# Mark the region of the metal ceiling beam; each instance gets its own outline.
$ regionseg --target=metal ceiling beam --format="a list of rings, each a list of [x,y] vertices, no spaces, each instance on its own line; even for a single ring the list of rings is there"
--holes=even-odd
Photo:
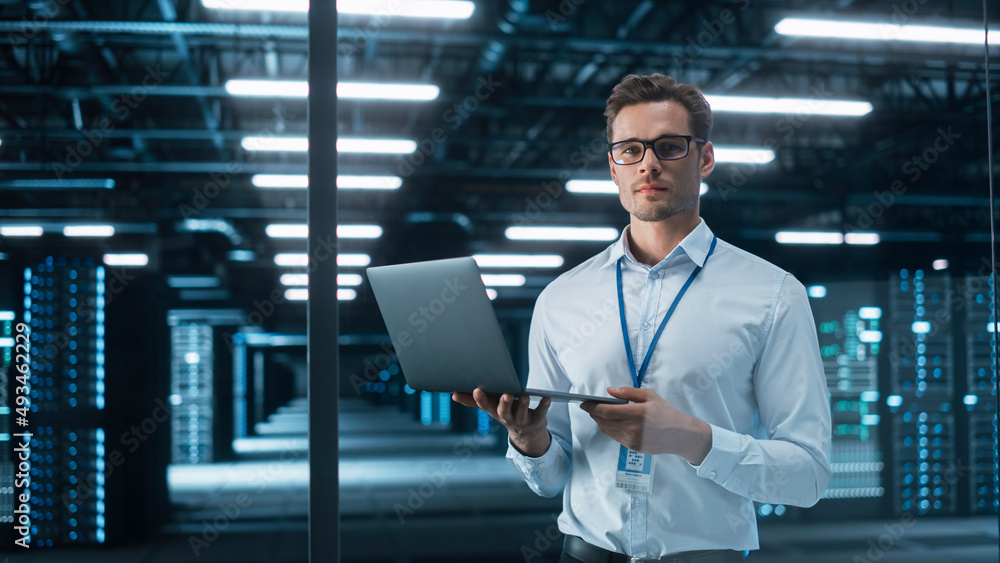
[[[201,81],[195,70],[194,63],[191,56],[191,52],[184,34],[174,32],[171,36],[176,52],[182,63],[183,71],[191,85],[199,85]],[[224,158],[224,140],[217,132],[219,128],[218,120],[207,99],[203,96],[194,96],[208,131],[212,133],[211,138],[213,144],[219,154],[220,158]],[[172,23],[177,21],[177,12],[172,0],[158,0],[158,5],[161,13],[166,21]]]
[[[824,61],[866,66],[903,64],[911,67],[940,61],[969,64],[982,50],[976,46],[957,46],[926,48],[915,52],[912,47],[892,53],[892,48],[877,42],[844,42],[843,52],[800,45],[793,49],[762,47],[756,44],[738,45],[709,45],[702,48],[702,60],[731,58],[742,55],[771,60]],[[291,39],[304,41],[309,37],[306,26],[261,25],[191,22],[85,21],[48,21],[0,21],[0,33],[49,32],[92,32],[107,43],[111,41],[109,34],[120,34],[205,36],[240,39]],[[682,54],[690,45],[670,42],[576,37],[528,36],[510,37],[496,33],[482,34],[383,29],[378,32],[379,42],[479,46],[494,41],[509,40],[519,48],[553,50],[563,45],[571,51],[612,54],[627,52],[664,56]],[[338,28],[338,40],[365,39],[368,32],[360,28]],[[1000,69],[1000,60],[995,65]]]

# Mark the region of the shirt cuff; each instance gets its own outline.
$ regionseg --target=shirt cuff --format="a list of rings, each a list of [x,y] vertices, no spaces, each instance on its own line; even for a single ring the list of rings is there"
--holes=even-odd
[[[550,441],[550,446],[542,456],[535,458],[527,456],[521,453],[513,446],[508,436],[508,450],[506,456],[525,477],[534,478],[547,467],[554,467],[559,458],[558,446],[553,436]]]
[[[738,465],[743,455],[743,436],[739,433],[710,424],[712,435],[712,447],[700,465],[691,467],[696,468],[696,474],[700,477],[709,479],[721,485],[726,482],[733,471]]]

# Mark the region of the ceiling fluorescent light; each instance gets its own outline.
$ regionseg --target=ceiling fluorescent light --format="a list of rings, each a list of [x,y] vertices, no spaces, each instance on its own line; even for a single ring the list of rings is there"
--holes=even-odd
[[[402,178],[395,176],[363,176],[343,175],[337,177],[337,185],[338,189],[363,189],[394,190],[400,188],[402,184]]]
[[[309,291],[307,288],[290,288],[285,290],[284,295],[287,300],[292,301],[304,301],[308,299]],[[354,300],[358,293],[352,289],[337,289],[337,300]]]
[[[609,227],[540,227],[513,226],[506,229],[505,236],[511,240],[549,240],[572,241],[608,241],[618,239],[619,233],[617,229]]]
[[[275,11],[284,12],[307,13],[309,6],[309,0],[200,0],[203,6],[209,9],[226,10],[249,11]]]
[[[304,224],[272,224],[266,226],[265,231],[268,237],[277,238],[304,238],[308,236],[308,226]]]
[[[144,266],[148,265],[148,255],[141,253],[132,253],[120,254],[117,253],[113,254],[103,254],[103,261],[106,265],[113,266]]]
[[[983,28],[970,27],[966,28],[920,25],[900,25],[883,23],[836,21],[800,18],[785,18],[776,24],[774,30],[780,35],[846,39],[892,41],[947,43],[983,45],[985,37]],[[1000,43],[1000,34],[996,31],[989,31],[989,41],[991,45]]]
[[[488,297],[491,301],[495,300],[498,296],[498,293],[496,289],[490,288],[486,288],[486,293]]]
[[[337,0],[337,11],[342,14],[361,15],[375,15],[385,17],[399,16],[403,17],[449,19],[468,19],[474,11],[475,5],[472,1],[462,0],[409,0],[402,2],[395,0]],[[201,0],[202,5],[207,9],[250,11],[267,11],[301,13],[308,13],[309,0]]]
[[[443,0],[410,0],[401,2],[397,0],[337,0],[337,12],[344,14],[371,15],[383,15],[419,18],[468,19],[474,13],[475,3],[471,1]]]
[[[861,116],[870,113],[873,109],[870,103],[862,101],[828,100],[797,98],[781,98],[705,95],[713,112],[768,113],[781,114],[844,116]]]
[[[362,276],[358,274],[337,274],[337,286],[358,286],[362,284],[363,280]]]
[[[273,174],[256,174],[251,177],[251,182],[255,187],[260,188],[295,189],[304,189],[308,187],[308,175],[303,174],[299,175]]]
[[[340,238],[361,238],[366,239],[379,238],[382,233],[382,228],[377,225],[337,225],[337,236]],[[308,236],[308,226],[304,224],[274,224],[266,226],[265,231],[268,236],[274,238],[304,238]]]
[[[336,180],[338,189],[359,189],[392,190],[400,188],[402,184],[402,178],[395,176],[374,176],[340,175]],[[308,187],[308,175],[255,174],[251,179],[251,183],[257,188],[304,189]]]
[[[714,146],[715,163],[738,163],[765,164],[771,162],[775,157],[774,151],[767,149],[759,149],[747,147],[736,147]]]
[[[358,253],[356,254],[338,254],[337,263],[340,266],[367,266],[371,263],[370,255]]]
[[[563,257],[558,255],[534,255],[512,254],[478,254],[472,256],[480,268],[554,268],[561,267],[564,262]]]
[[[619,194],[618,186],[611,180],[568,180],[565,186],[567,191],[573,193],[598,194]]]
[[[231,79],[226,81],[224,85],[226,92],[233,96],[307,98],[309,90],[308,81],[249,79]]]
[[[101,179],[20,179],[0,180],[0,189],[33,190],[89,189],[113,189],[116,184],[115,180],[107,178]]]
[[[847,244],[856,245],[874,245],[880,243],[880,236],[876,233],[849,233],[845,235],[844,240]]]
[[[285,298],[290,301],[304,301],[308,299],[308,288],[289,288],[284,293]]]
[[[65,226],[63,230],[63,235],[70,237],[109,237],[114,235],[115,230],[113,226],[107,225],[73,225],[69,226]]]
[[[617,195],[619,192],[618,186],[611,180],[568,180],[565,186],[567,191],[572,193],[593,194],[613,194]],[[705,182],[700,182],[699,194],[703,195],[709,190],[709,186]]]
[[[279,281],[282,285],[289,286],[308,286],[308,274],[295,274],[287,273],[282,275],[279,277]]]
[[[392,83],[377,83],[337,82],[337,97],[345,99],[379,100],[418,101],[429,101],[437,98],[440,91],[439,87],[434,85]]]
[[[485,286],[519,287],[524,285],[527,282],[525,276],[518,274],[482,274],[481,277]]]
[[[778,243],[787,244],[842,244],[844,241],[844,235],[836,232],[804,232],[782,231],[775,234],[775,239]]]
[[[274,260],[275,264],[279,266],[294,267],[301,267],[308,266],[309,262],[308,254],[304,253],[280,253],[275,255]],[[367,266],[370,262],[370,256],[366,254],[338,254],[337,259],[337,264],[341,266]]]
[[[827,287],[820,285],[815,285],[807,287],[807,294],[812,298],[822,298],[826,297],[827,293]]]
[[[43,227],[39,226],[23,225],[12,226],[0,226],[0,236],[15,237],[35,237],[43,235]]]
[[[241,145],[244,150],[253,151],[269,151],[306,152],[308,149],[308,139],[305,137],[285,137],[263,136],[246,136],[241,141]]]
[[[337,236],[340,238],[349,238],[372,239],[381,237],[383,231],[381,227],[377,225],[371,225],[360,224],[356,225],[337,225]]]
[[[437,85],[393,83],[338,82],[336,87],[337,97],[344,99],[407,101],[428,101],[436,99],[441,91]],[[309,92],[308,81],[241,79],[232,79],[225,82],[225,90],[232,96],[306,98]]]
[[[279,281],[282,285],[289,286],[308,286],[308,274],[293,274],[289,273],[280,275]],[[358,274],[337,274],[337,285],[342,287],[345,286],[358,286],[362,284],[363,280],[362,276]]]
[[[375,139],[341,138],[336,141],[337,151],[343,153],[390,154],[410,154],[416,150],[417,144],[413,140],[391,139]],[[244,150],[251,151],[286,152],[306,152],[308,148],[308,137],[300,137],[246,136],[241,141],[241,145]]]
[[[347,138],[339,138],[337,141],[337,151],[347,153],[407,154],[411,154],[417,149],[417,143],[411,140],[387,139],[369,139]]]

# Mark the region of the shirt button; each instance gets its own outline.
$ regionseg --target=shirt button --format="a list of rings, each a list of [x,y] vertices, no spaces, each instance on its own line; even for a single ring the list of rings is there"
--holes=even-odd
[[[654,272],[650,274],[650,278],[654,280],[658,279],[659,278],[659,274],[655,272]]]
[[[650,323],[646,322],[643,322],[641,326],[643,330],[649,330],[651,326]]]
[[[717,477],[717,473],[715,471],[711,471],[709,474],[709,476],[711,479],[715,479]]]
[[[642,503],[642,499],[640,498],[636,498],[633,500],[633,504],[637,506],[640,506]]]

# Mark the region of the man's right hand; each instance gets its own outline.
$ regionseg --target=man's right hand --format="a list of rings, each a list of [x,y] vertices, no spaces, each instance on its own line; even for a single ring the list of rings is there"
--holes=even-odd
[[[516,396],[512,394],[491,395],[479,388],[471,393],[452,393],[452,399],[460,404],[481,409],[507,428],[511,443],[519,452],[528,457],[541,457],[549,448],[551,437],[547,429],[546,415],[551,403],[550,398],[543,398],[535,409],[529,409],[529,397],[525,395]]]

